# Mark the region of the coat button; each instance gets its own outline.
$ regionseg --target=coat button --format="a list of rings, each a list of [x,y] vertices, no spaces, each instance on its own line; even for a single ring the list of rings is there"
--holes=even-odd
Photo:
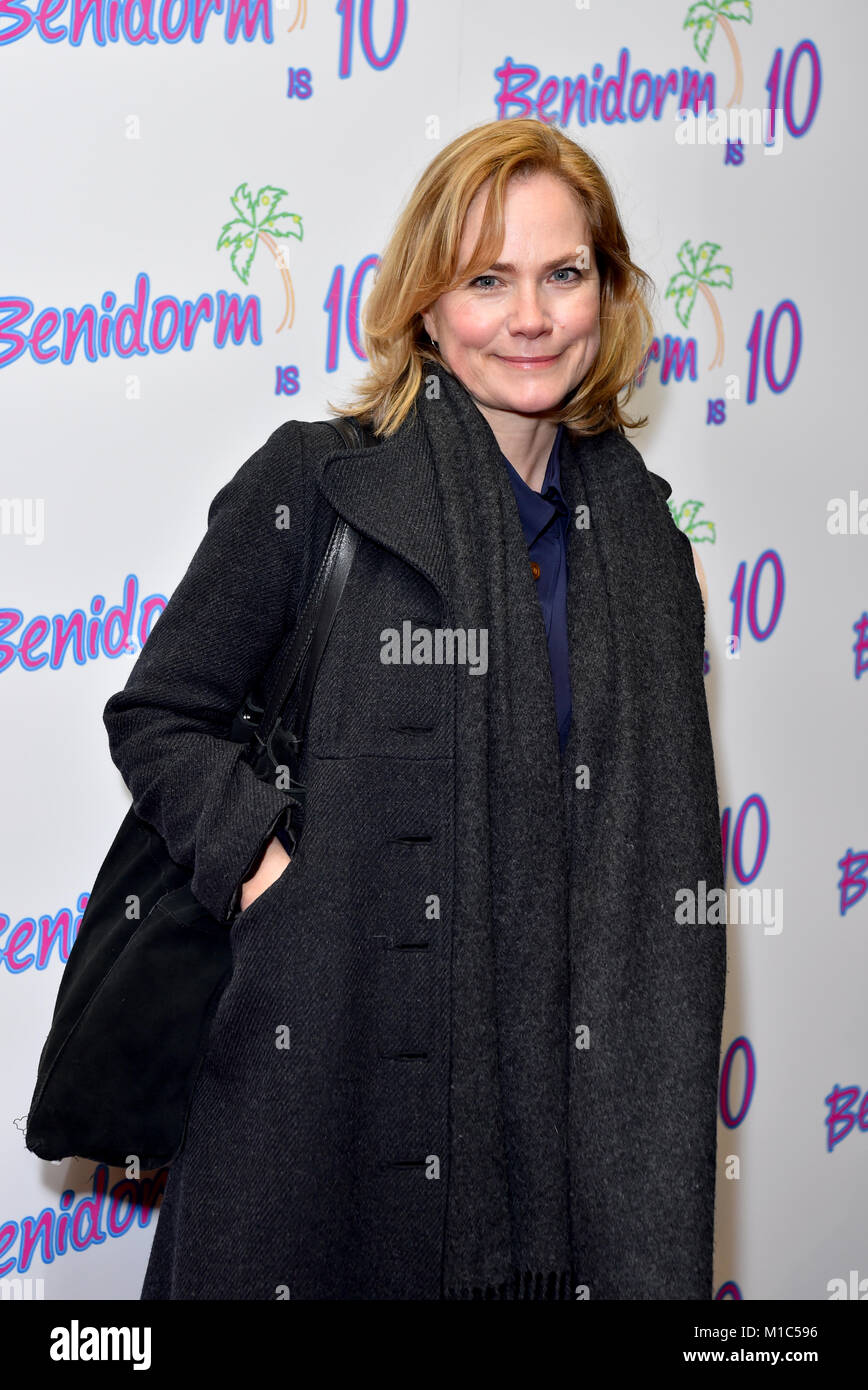
[[[541,567],[537,561],[533,560],[531,563],[531,570],[534,580],[538,580],[541,573]]]

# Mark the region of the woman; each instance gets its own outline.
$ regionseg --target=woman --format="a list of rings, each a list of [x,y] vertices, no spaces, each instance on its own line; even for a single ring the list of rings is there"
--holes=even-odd
[[[377,447],[344,453],[327,423],[286,422],[214,498],[206,536],[105,719],[113,758],[132,791],[136,810],[162,832],[175,859],[194,865],[193,893],[231,929],[234,965],[195,1090],[184,1147],[170,1172],[142,1296],[148,1299],[711,1298],[717,1083],[725,972],[724,930],[675,922],[676,891],[723,885],[717,794],[703,680],[704,612],[689,545],[625,431],[623,409],[651,333],[642,272],[633,266],[608,183],[593,159],[555,128],[523,119],[478,126],[451,142],[423,173],[385,251],[364,314],[370,373],[347,411],[376,430]],[[308,789],[303,835],[291,857],[278,836],[288,794],[257,780],[224,730],[259,675],[266,696],[281,638],[309,587],[337,511],[363,534],[314,691],[300,775]]]

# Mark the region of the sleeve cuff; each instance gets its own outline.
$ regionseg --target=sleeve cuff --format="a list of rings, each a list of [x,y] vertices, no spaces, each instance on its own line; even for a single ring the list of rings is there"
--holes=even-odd
[[[194,871],[190,886],[194,895],[219,922],[228,923],[238,910],[242,884],[251,875],[277,828],[287,827],[294,803],[287,793],[260,779],[241,756],[243,745],[238,744],[238,752],[220,791],[203,812],[198,829]]]

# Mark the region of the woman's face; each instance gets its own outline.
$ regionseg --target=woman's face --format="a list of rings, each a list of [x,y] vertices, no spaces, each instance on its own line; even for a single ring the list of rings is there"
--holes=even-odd
[[[497,262],[481,275],[440,296],[422,320],[430,337],[436,341],[447,366],[484,410],[531,414],[552,410],[584,379],[600,346],[600,281],[589,232],[574,195],[561,180],[547,173],[538,173],[527,179],[509,181],[505,195],[505,239]],[[459,266],[467,265],[478,237],[488,185],[479,189],[468,209],[459,252]]]

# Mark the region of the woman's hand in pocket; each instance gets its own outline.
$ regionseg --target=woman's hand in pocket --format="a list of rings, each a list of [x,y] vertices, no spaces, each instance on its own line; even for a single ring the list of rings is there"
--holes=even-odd
[[[276,837],[271,839],[256,871],[250,878],[242,883],[239,911],[244,911],[259,896],[277,880],[291,861],[291,857]]]

